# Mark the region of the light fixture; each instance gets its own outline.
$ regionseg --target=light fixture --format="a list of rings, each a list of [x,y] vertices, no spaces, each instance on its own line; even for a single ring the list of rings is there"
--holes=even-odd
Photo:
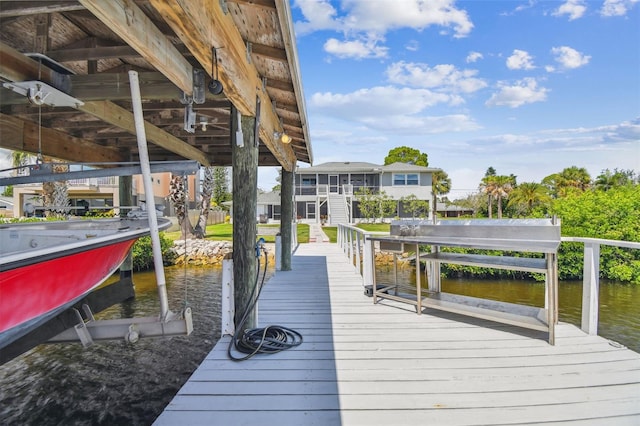
[[[203,116],[200,116],[200,120],[199,124],[200,124],[202,132],[207,130],[208,121],[207,117]]]
[[[292,139],[291,137],[284,132],[274,132],[274,139],[275,139],[284,144],[288,144],[291,143]]]

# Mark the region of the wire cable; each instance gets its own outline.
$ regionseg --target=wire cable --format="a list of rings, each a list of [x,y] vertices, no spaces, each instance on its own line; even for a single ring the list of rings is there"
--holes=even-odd
[[[261,243],[256,244],[257,267],[256,276],[249,300],[239,323],[234,330],[234,334],[229,344],[227,353],[229,358],[234,361],[243,361],[249,359],[257,354],[270,354],[280,352],[300,345],[303,341],[302,335],[298,332],[287,327],[276,325],[272,325],[262,328],[257,328],[242,330],[249,314],[255,306],[262,290],[265,280],[268,262],[267,251]],[[265,262],[264,269],[261,281],[260,280],[260,251],[264,252]],[[237,357],[232,354],[232,348],[239,352],[248,355],[241,357]]]

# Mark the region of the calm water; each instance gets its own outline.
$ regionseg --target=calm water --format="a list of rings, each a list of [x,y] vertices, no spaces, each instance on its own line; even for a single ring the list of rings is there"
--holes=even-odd
[[[599,318],[598,335],[622,344],[635,351],[640,353],[640,286],[601,281],[599,297]],[[454,279],[442,279],[442,291],[451,293],[540,307],[544,305],[544,283],[540,283],[515,280],[502,280],[498,281],[484,280]],[[559,320],[580,326],[581,320],[582,288],[582,281],[561,281],[559,285]],[[398,282],[415,282],[415,270],[407,269],[398,269]],[[393,276],[391,271],[378,271],[377,276],[384,282],[392,282]],[[427,281],[423,277],[423,283]]]
[[[194,333],[189,337],[141,340],[133,346],[120,341],[96,344],[84,350],[79,344],[43,345],[0,367],[0,425],[148,425],[152,423],[215,344],[220,334],[220,294],[221,270],[209,268],[166,268],[166,276],[171,310],[179,311],[186,299],[194,311]],[[612,283],[601,283],[600,334],[640,353],[640,286],[629,286]],[[517,281],[491,281],[447,280],[442,282],[444,291],[505,301],[542,306],[544,294],[544,284]],[[153,316],[159,311],[153,273],[135,274],[137,298],[100,313],[99,318],[117,318],[127,316]],[[582,282],[562,282],[559,290],[560,320],[579,325]],[[407,271],[400,271],[400,279],[416,279]]]
[[[194,330],[191,336],[156,339],[142,339],[132,346],[122,341],[99,343],[85,349],[79,344],[42,345],[0,367],[0,425],[147,425],[152,423],[215,344],[220,335],[220,296],[221,268],[175,268],[165,269],[170,309],[174,311],[181,310],[186,299],[193,310]],[[113,307],[97,315],[98,319],[158,315],[159,307],[154,273],[140,273],[135,275],[137,299]]]

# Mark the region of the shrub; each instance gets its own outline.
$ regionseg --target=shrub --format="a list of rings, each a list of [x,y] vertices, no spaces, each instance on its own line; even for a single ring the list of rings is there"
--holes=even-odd
[[[133,269],[137,271],[149,269],[153,268],[153,254],[151,238],[150,236],[145,236],[138,239],[134,245],[132,250],[133,262]],[[173,242],[164,235],[164,233],[159,233],[162,256],[165,263],[172,263],[173,261],[171,252],[169,249],[173,246]]]

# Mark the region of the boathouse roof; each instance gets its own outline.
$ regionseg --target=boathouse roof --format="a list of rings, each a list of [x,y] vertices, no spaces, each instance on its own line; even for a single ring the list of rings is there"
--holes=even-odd
[[[150,161],[191,159],[206,165],[231,165],[231,105],[245,116],[259,117],[259,165],[280,165],[292,171],[297,162],[312,163],[312,154],[290,7],[287,0],[243,0],[225,1],[177,0],[169,2],[162,0],[137,1],[113,0],[105,2],[63,0],[54,2],[30,1],[0,1],[0,79],[9,85],[39,80],[52,87],[82,104],[59,103],[54,107],[47,103],[58,95],[58,91],[39,105],[29,101],[28,97],[0,84],[0,131],[3,135],[0,147],[36,153],[71,161],[94,162],[117,161],[136,161],[138,156],[128,72],[135,69],[139,75]],[[213,94],[208,84],[215,78],[223,84],[222,94]],[[293,139],[290,144],[283,143],[276,135],[283,131]]]

